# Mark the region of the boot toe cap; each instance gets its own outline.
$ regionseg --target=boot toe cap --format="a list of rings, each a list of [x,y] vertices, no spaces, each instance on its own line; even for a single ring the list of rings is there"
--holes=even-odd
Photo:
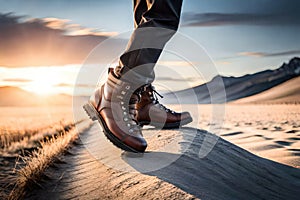
[[[145,151],[147,147],[147,143],[145,139],[142,137],[140,137],[130,136],[126,138],[124,142],[127,145],[136,150],[139,152],[143,152]]]
[[[182,112],[181,115],[181,120],[189,119],[193,119],[192,118],[189,112]]]

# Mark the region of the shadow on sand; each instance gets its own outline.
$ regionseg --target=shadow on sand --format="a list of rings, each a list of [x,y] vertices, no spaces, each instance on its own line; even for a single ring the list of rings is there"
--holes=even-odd
[[[199,158],[198,153],[205,137],[213,135],[207,131],[190,128],[182,128],[184,141],[181,144],[182,149],[186,149],[182,155],[162,152],[153,152],[145,153],[143,157],[136,157],[128,153],[122,154],[122,159],[136,170],[144,174],[157,177],[176,186],[185,191],[201,199],[273,199],[299,199],[300,193],[300,169],[298,169],[259,157],[221,138],[218,141],[210,153],[204,158]],[[144,168],[167,160],[173,161],[172,163],[160,169],[153,171],[148,171]],[[189,134],[197,132],[195,137]]]

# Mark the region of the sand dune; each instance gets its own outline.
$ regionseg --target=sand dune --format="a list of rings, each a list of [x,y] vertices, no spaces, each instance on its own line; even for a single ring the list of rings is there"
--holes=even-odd
[[[224,122],[219,134],[221,137],[240,147],[249,151],[259,156],[278,162],[295,167],[300,168],[300,123],[300,106],[295,104],[274,104],[270,105],[266,104],[226,104],[225,107],[226,112],[224,116]],[[200,115],[199,127],[208,130],[211,124],[212,112],[213,106],[205,105],[199,105]]]
[[[184,90],[177,91],[173,93],[172,92],[165,94],[166,98],[165,103],[179,104],[178,102],[184,103],[197,104],[223,103],[232,101],[236,100],[261,93],[267,90],[277,86],[300,75],[300,58],[295,57],[287,63],[283,63],[280,67],[274,70],[266,70],[262,71],[252,74],[248,74],[243,76],[237,77],[228,77],[219,75],[215,77],[210,81],[206,83],[192,88],[188,88]]]
[[[41,187],[34,190],[26,197],[30,199],[34,198],[43,199],[162,199],[235,199],[298,199],[300,192],[300,170],[292,167],[259,157],[221,138],[218,141],[207,157],[200,159],[197,154],[204,143],[206,137],[215,137],[206,131],[187,127],[180,130],[157,130],[149,128],[145,130],[144,134],[150,145],[147,153],[140,155],[125,153],[113,147],[105,138],[99,129],[99,125],[95,123],[91,128],[81,136],[81,140],[63,157],[52,167],[47,170],[47,179],[40,183]]]
[[[300,77],[296,77],[296,78],[290,80],[275,87],[261,93],[235,101],[234,103],[300,103]]]

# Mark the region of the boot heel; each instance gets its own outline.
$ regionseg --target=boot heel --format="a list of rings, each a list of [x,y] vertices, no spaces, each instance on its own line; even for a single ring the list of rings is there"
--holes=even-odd
[[[83,108],[86,112],[88,116],[89,116],[91,120],[96,121],[98,117],[96,112],[97,112],[93,106],[89,103],[86,103],[83,107]]]

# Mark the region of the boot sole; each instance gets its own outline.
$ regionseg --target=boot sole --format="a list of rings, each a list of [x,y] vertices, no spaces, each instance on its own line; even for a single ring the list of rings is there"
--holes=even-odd
[[[108,140],[114,144],[117,147],[125,151],[136,153],[143,153],[143,151],[139,151],[125,144],[110,131],[101,115],[98,112],[94,107],[94,106],[89,103],[86,103],[83,107],[85,111],[92,121],[96,121],[97,120],[99,122],[103,129],[104,134]]]
[[[162,123],[153,122],[143,121],[139,122],[139,124],[140,126],[149,125],[153,126],[157,128],[161,128],[162,126],[162,129],[175,129],[185,125],[192,122],[193,121],[192,118],[188,118],[185,120],[183,120],[179,122],[169,123],[162,124]]]

